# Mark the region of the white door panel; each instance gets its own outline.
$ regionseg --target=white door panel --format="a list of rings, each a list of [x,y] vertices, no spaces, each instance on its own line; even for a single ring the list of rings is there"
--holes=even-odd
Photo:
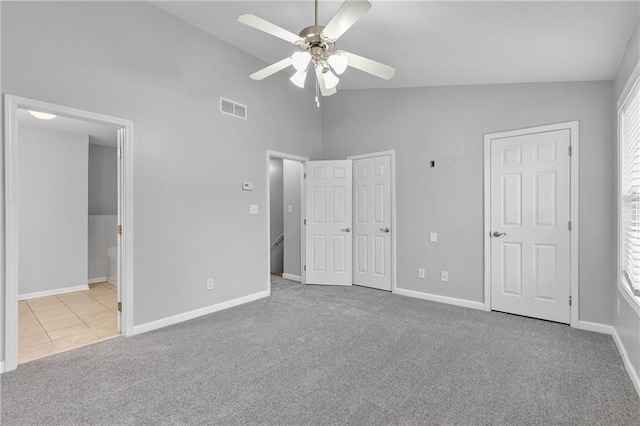
[[[391,226],[391,172],[390,168],[391,160],[389,155],[354,160],[353,165],[354,193],[354,250],[353,283],[359,285],[391,291]]]
[[[352,281],[352,239],[351,235],[352,219],[352,165],[350,160],[339,161],[306,161],[306,207],[307,217],[305,229],[306,237],[306,284],[351,285]]]
[[[570,133],[568,129],[491,140],[491,231],[501,235],[491,237],[491,301],[492,309],[570,324],[570,232],[568,226],[570,218],[570,170],[569,155]]]

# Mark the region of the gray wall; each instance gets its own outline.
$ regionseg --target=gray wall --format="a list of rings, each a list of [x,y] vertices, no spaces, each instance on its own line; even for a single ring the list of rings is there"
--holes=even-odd
[[[280,235],[284,234],[283,199],[283,160],[278,158],[274,158],[270,160],[269,168],[270,176],[270,244],[273,245]],[[276,246],[272,246],[271,253],[271,272],[277,272],[282,273],[284,269],[284,245],[281,243]]]
[[[89,192],[88,197],[89,228],[88,233],[88,279],[108,277],[108,263],[107,248],[117,244],[117,236],[116,232],[117,222],[117,152],[116,148],[91,143],[91,137],[89,138],[88,183]]]
[[[116,232],[117,226],[117,215],[88,215],[88,279],[104,278],[108,278],[108,257],[107,252],[108,248],[117,245],[117,236]]]
[[[637,374],[640,373],[640,309],[637,305],[633,306],[629,303],[624,295],[625,289],[618,290],[617,280],[614,278],[610,285],[611,291],[615,294],[616,302],[614,309],[614,325],[621,342],[627,353],[630,361]],[[628,80],[640,60],[640,22],[636,27],[630,38],[623,58],[620,65],[615,82],[615,100],[619,99]],[[610,207],[613,212],[617,212],[617,206],[614,204]],[[615,161],[614,166],[617,172],[617,161]]]
[[[300,162],[283,159],[284,175],[284,231],[286,236],[284,246],[284,272],[291,275],[297,276],[301,276],[301,191],[302,165]],[[288,206],[292,207],[291,213],[288,212]]]
[[[18,198],[19,242],[19,295],[86,285],[87,269],[87,178],[88,137],[59,131],[20,125],[18,129],[19,134],[18,155],[18,182],[20,194]]]
[[[267,64],[143,2],[78,2],[2,3],[2,91],[9,93],[132,120],[135,127],[134,156],[135,254],[134,325],[141,324],[268,290],[266,202],[266,170],[265,152],[269,149],[316,158],[321,154],[320,112],[316,109],[311,92],[294,90],[284,74],[258,82],[249,79],[248,75]],[[248,121],[241,120],[219,113],[219,96],[248,105]],[[251,192],[241,191],[242,181],[254,181],[255,189]],[[206,291],[207,277],[215,277],[216,290]],[[260,205],[260,215],[249,215],[249,204]]]
[[[349,155],[395,149],[397,154],[397,287],[405,289],[479,302],[483,302],[483,134],[580,119],[580,319],[612,325],[613,294],[610,286],[615,276],[615,221],[611,211],[615,196],[615,174],[613,168],[615,154],[612,82],[587,82],[583,83],[498,85],[356,91],[342,91],[339,97],[326,99],[323,111],[323,146],[326,159],[340,159]],[[428,243],[428,231],[438,231],[438,244]],[[439,279],[439,270],[449,270],[449,283],[442,283]],[[416,271],[419,266],[426,267],[426,280],[417,279]],[[436,160],[436,168],[429,168],[429,160]]]
[[[115,147],[110,147],[91,143],[91,138],[90,136],[88,183],[89,192],[88,211],[89,215],[117,215],[117,152]]]

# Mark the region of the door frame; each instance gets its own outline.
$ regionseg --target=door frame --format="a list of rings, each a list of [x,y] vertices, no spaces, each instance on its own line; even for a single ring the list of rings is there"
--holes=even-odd
[[[484,134],[484,261],[484,311],[491,311],[491,239],[489,235],[491,227],[491,141],[495,139],[511,137],[562,130],[570,130],[570,139],[571,155],[569,164],[570,172],[570,219],[571,223],[570,242],[570,264],[569,268],[571,305],[570,310],[570,327],[579,327],[579,182],[579,120],[571,121],[488,134]]]
[[[134,313],[133,292],[133,237],[134,233],[133,220],[133,121],[32,99],[6,94],[4,98],[5,149],[4,147],[5,189],[4,223],[5,227],[5,244],[0,249],[5,251],[0,258],[4,258],[5,264],[4,276],[5,280],[4,304],[0,303],[4,308],[4,325],[2,341],[4,349],[5,371],[15,370],[18,364],[18,274],[19,258],[18,243],[19,239],[18,228],[18,109],[31,109],[68,117],[114,126],[123,129],[120,175],[122,188],[118,202],[121,213],[119,223],[124,229],[119,239],[118,252],[120,267],[118,285],[120,289],[122,308],[120,315],[121,332],[123,336],[133,336],[133,319]]]
[[[390,157],[390,180],[391,200],[391,204],[390,208],[391,212],[391,224],[393,232],[391,234],[391,293],[397,293],[396,284],[396,245],[397,237],[396,214],[396,153],[395,149],[364,154],[348,156],[347,159],[351,160],[355,160],[379,157],[389,155]]]
[[[266,265],[267,291],[271,296],[271,282],[270,278],[271,268],[270,214],[270,169],[269,167],[271,158],[285,159],[301,163],[302,167],[302,173],[300,177],[301,205],[300,212],[301,234],[301,257],[300,272],[301,270],[300,281],[302,284],[306,284],[306,274],[304,270],[304,266],[306,250],[305,242],[306,238],[304,230],[303,221],[305,217],[305,191],[304,184],[305,162],[310,160],[308,157],[300,156],[272,150],[266,150],[266,202],[265,206],[266,214],[266,239],[267,261]]]

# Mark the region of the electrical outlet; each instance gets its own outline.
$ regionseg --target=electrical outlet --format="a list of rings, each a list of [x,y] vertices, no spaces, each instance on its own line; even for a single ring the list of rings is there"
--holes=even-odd
[[[433,243],[437,242],[437,233],[435,232],[429,232],[429,241]]]
[[[213,278],[209,278],[208,280],[207,278],[206,284],[207,290],[213,290],[214,286],[214,280]]]
[[[423,268],[418,268],[418,278],[421,279],[425,279],[425,269]]]
[[[250,206],[249,213],[251,214],[255,214],[255,215],[259,214],[259,205],[257,204],[251,204]]]
[[[446,271],[441,271],[441,281],[444,282],[448,282],[448,272]]]

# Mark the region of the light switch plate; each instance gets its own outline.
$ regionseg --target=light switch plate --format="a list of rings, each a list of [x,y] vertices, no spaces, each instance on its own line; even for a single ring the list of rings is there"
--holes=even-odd
[[[437,242],[437,233],[435,232],[430,232],[429,235],[429,241],[434,243]]]
[[[418,278],[420,279],[424,279],[425,277],[425,269],[423,268],[418,268]]]
[[[441,281],[444,282],[448,282],[448,272],[446,271],[441,271]]]
[[[259,214],[259,205],[257,204],[251,204],[250,207],[250,211],[249,209],[250,214],[255,215]]]
[[[289,214],[293,213],[293,207],[292,205],[288,205],[287,207],[287,211]]]
[[[242,189],[245,191],[253,191],[254,184],[252,183],[254,182],[243,182],[242,185]]]

